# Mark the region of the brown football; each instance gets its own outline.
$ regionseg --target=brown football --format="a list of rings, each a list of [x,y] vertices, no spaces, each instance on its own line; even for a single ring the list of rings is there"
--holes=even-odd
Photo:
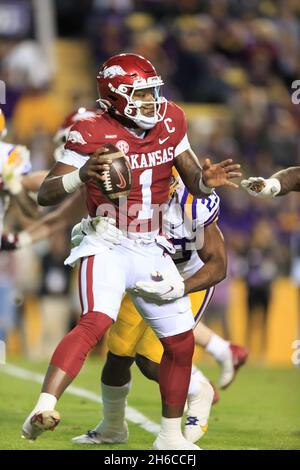
[[[101,175],[105,177],[105,181],[99,181],[98,184],[102,192],[113,202],[117,202],[116,200],[121,197],[129,194],[131,188],[132,180],[132,174],[130,164],[128,159],[115,145],[111,144],[106,144],[105,147],[109,150],[105,153],[112,161],[109,170],[102,171]]]

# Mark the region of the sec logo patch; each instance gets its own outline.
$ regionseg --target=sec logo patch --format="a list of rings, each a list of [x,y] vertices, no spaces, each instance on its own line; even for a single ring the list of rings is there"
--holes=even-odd
[[[120,140],[116,143],[116,147],[122,152],[123,152],[126,156],[129,151],[129,144],[124,140]]]

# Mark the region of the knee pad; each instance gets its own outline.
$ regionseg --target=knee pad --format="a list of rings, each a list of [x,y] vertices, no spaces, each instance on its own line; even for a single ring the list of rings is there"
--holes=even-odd
[[[193,330],[188,331],[172,337],[160,339],[164,347],[164,352],[159,373],[159,381],[162,398],[164,405],[183,407],[185,403],[186,399],[191,375],[192,359],[194,348],[194,341]]]
[[[185,365],[186,363],[190,363],[192,356],[193,356],[195,343],[194,338],[193,331],[189,329],[189,331],[173,336],[165,338],[160,338],[162,344],[164,348],[164,355],[169,357],[173,359],[177,363],[181,365]]]
[[[77,326],[67,334],[59,344],[54,353],[51,360],[51,364],[65,371],[70,376],[73,378],[78,374],[84,362],[87,355],[91,350],[102,338],[107,329],[110,327],[113,321],[110,317],[102,313],[93,312],[89,312],[82,316]]]

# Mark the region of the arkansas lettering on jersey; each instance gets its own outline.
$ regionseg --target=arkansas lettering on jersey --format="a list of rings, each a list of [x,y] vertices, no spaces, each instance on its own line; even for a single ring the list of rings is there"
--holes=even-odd
[[[161,218],[159,214],[168,200],[169,187],[172,167],[174,163],[174,158],[190,147],[186,132],[187,128],[184,113],[178,106],[169,101],[164,120],[158,123],[141,138],[133,134],[116,120],[107,111],[94,117],[79,121],[72,127],[65,148],[65,152],[59,161],[80,168],[84,165],[91,154],[107,143],[111,143],[117,146],[129,159],[132,170],[132,187],[129,195],[126,200],[122,200],[118,209],[102,194],[94,181],[87,182],[87,205],[90,216],[105,215],[115,216],[120,228],[135,232],[151,232],[156,231],[160,228]]]

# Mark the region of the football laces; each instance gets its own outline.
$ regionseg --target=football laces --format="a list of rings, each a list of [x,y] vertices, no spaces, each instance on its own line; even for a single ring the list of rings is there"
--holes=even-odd
[[[108,170],[104,170],[103,173],[102,173],[105,179],[104,178],[103,184],[106,192],[114,190],[113,189],[111,179],[110,171]]]

